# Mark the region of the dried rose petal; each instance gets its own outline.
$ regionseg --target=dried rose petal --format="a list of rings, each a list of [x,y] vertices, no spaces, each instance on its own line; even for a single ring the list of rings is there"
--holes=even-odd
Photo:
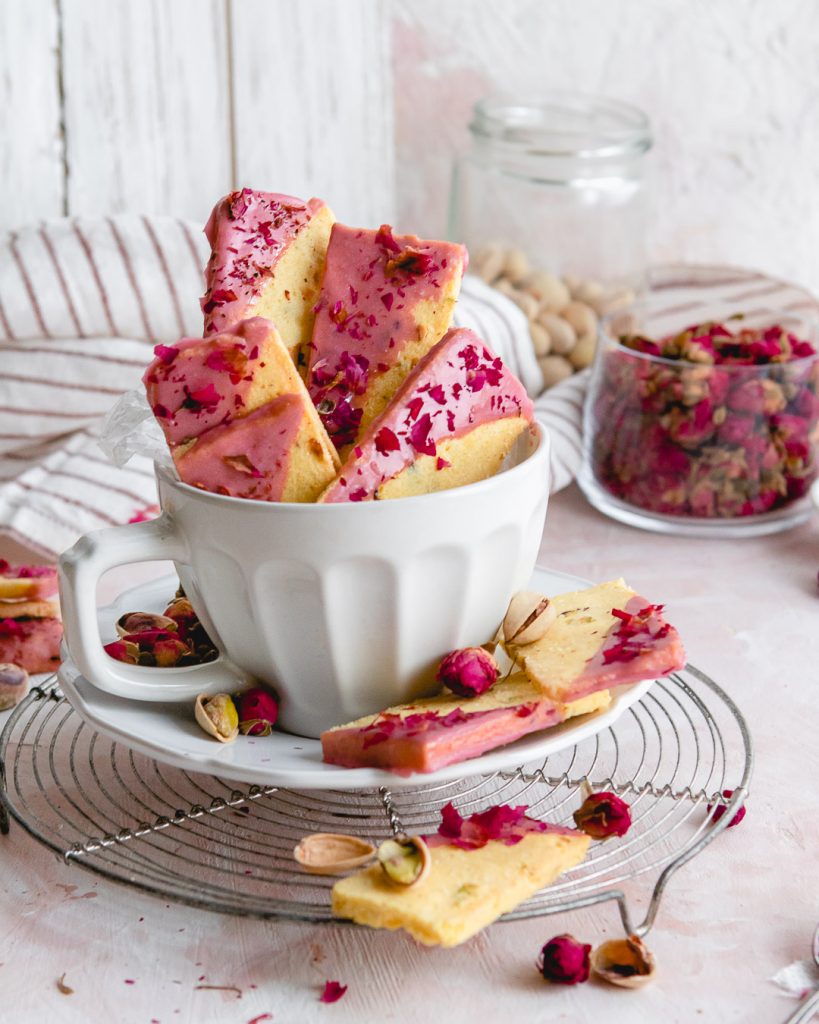
[[[489,690],[498,678],[499,670],[497,663],[490,653],[482,648],[467,648],[451,652],[442,659],[437,670],[436,679],[455,693],[464,697],[475,697]]]
[[[726,806],[721,804],[714,807],[714,804],[707,804],[707,811],[710,815],[713,809],[712,824],[720,820],[727,810]],[[734,815],[727,827],[731,828],[739,824],[743,819],[746,813],[746,808],[744,802]],[[734,789],[723,789],[722,796],[729,800],[733,795]]]
[[[318,1000],[323,1003],[335,1003],[344,996],[348,988],[348,985],[341,985],[337,980],[327,980],[321,995]]]
[[[572,936],[566,933],[553,937],[542,947],[537,963],[537,968],[545,980],[562,984],[573,985],[587,981],[589,977],[591,945],[581,943]]]
[[[602,840],[612,837],[625,835],[632,823],[629,805],[612,792],[603,792],[590,795],[573,815],[574,820],[578,828],[593,838]]]

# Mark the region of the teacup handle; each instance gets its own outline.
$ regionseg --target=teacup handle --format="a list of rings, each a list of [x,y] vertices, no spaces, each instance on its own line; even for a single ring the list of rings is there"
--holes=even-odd
[[[139,700],[170,702],[192,698],[199,694],[235,691],[253,682],[253,677],[227,660],[222,654],[218,660],[202,665],[159,669],[130,665],[117,661],[105,653],[99,631],[96,598],[96,584],[105,571],[120,565],[145,561],[170,560],[186,563],[188,559],[187,544],[174,528],[173,520],[166,512],[153,521],[105,529],[88,533],[60,557],[59,568],[61,604],[66,636],[70,639],[70,654],[83,676],[99,689],[117,696]]]

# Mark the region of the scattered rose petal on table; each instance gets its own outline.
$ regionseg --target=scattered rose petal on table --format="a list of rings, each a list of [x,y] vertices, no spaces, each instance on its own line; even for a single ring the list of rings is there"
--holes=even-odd
[[[326,980],[324,989],[318,1000],[323,1003],[335,1003],[344,996],[348,988],[348,985],[341,985],[337,980]]]
[[[737,811],[727,827],[730,828],[734,827],[742,821],[746,813],[746,808],[744,802]],[[720,820],[726,810],[725,806],[719,804],[714,811],[712,821],[713,824]],[[722,796],[729,800],[733,795],[734,789],[726,789],[722,791]],[[707,812],[710,814],[714,806],[713,804],[707,804]]]

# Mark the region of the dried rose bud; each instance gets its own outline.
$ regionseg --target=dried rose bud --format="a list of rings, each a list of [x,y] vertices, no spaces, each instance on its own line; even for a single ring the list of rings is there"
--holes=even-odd
[[[464,697],[475,697],[489,690],[498,678],[499,668],[491,654],[481,648],[467,648],[450,652],[440,662],[436,676],[437,680],[458,695]]]
[[[145,663],[151,663],[158,667],[175,667],[182,657],[190,654],[190,648],[174,634],[159,630],[146,630],[145,632],[130,634],[123,637],[123,641],[137,646],[140,655],[150,655],[153,660]]]
[[[623,836],[631,826],[631,818],[629,806],[622,799],[612,792],[602,792],[589,795],[579,809],[574,813],[573,817],[577,827],[591,837],[597,839],[605,839],[615,836]]]
[[[111,657],[119,661],[130,664],[137,664],[138,662],[140,651],[136,643],[124,640],[120,640],[104,645],[105,652]]]
[[[578,942],[574,937],[568,934],[562,934],[552,938],[543,947],[537,961],[537,967],[545,980],[562,984],[572,985],[587,981],[589,977],[591,945]]]
[[[238,695],[236,699],[238,708],[239,726],[242,733],[246,735],[258,735],[265,736],[270,734],[278,716],[279,704],[274,694],[260,687],[254,687]]]
[[[727,808],[721,804],[714,809],[714,804],[707,804],[707,810],[709,814],[713,811],[711,823],[713,824],[720,820],[725,813]],[[731,828],[739,824],[743,819],[746,813],[746,811],[744,803],[736,812],[727,827]],[[733,795],[734,789],[723,789],[722,796],[729,800]]]
[[[176,597],[168,606],[165,610],[164,615],[176,623],[180,635],[184,637],[197,626],[199,621],[189,601],[186,597]]]
[[[0,711],[4,711],[14,707],[21,701],[28,691],[29,676],[26,670],[15,664],[9,663],[0,664]]]

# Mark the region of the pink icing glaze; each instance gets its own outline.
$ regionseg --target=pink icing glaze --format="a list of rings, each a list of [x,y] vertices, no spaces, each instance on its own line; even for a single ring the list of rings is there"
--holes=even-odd
[[[450,330],[415,367],[382,415],[371,424],[342,467],[337,481],[324,496],[323,502],[371,500],[381,485],[423,454],[435,455],[437,442],[464,435],[480,424],[506,417],[524,416],[530,422],[533,416],[533,406],[521,383],[471,330],[461,328]],[[443,469],[446,464],[441,458],[437,469]]]
[[[309,354],[307,386],[330,435],[339,448],[355,438],[369,380],[391,368],[408,342],[418,338],[414,310],[419,301],[441,299],[454,278],[459,280],[467,264],[467,251],[462,245],[438,241],[424,241],[412,235],[395,236],[386,224],[377,231],[352,228],[336,223],[332,230]]]
[[[559,707],[546,699],[510,707],[472,712],[465,706],[445,716],[429,712],[410,715],[396,721],[397,716],[380,716],[373,725],[361,728],[337,729],[322,733],[323,761],[347,767],[371,766],[384,768],[404,777],[417,772],[430,772],[446,765],[467,760],[533,732],[560,722],[562,716]]]
[[[249,304],[259,297],[277,261],[304,225],[326,205],[315,197],[306,202],[292,196],[256,191],[245,188],[231,193],[218,202],[211,213],[204,230],[213,251],[205,269],[206,291],[201,300],[205,321],[204,334],[223,330],[243,317]]]
[[[157,356],[148,367],[143,377],[148,401],[170,445],[179,444],[237,416],[242,416],[245,397],[258,366],[263,365],[264,347],[272,329],[270,322],[262,318],[254,318],[241,322],[208,339],[182,339],[173,346],[158,345],[155,350]],[[197,349],[197,357],[179,360],[178,353]]]
[[[58,590],[57,573],[56,567],[37,565],[11,566],[7,561],[0,558],[0,576],[9,579],[24,579],[29,581],[29,588],[26,596],[26,600],[44,600],[56,594]]]
[[[631,685],[642,680],[666,675],[673,671],[683,668],[685,664],[685,652],[677,630],[669,624],[657,613],[648,618],[648,630],[635,637],[635,645],[642,649],[637,656],[625,661],[619,660],[606,663],[606,655],[622,644],[622,638],[618,636],[622,623],[618,620],[609,630],[600,648],[589,660],[580,675],[571,683],[562,699],[572,701],[597,691],[623,685]],[[625,611],[633,615],[647,607],[650,603],[638,594],[627,601]]]
[[[181,480],[202,489],[223,495],[269,501],[281,501],[289,472],[292,448],[305,412],[302,400],[295,394],[281,395],[247,415],[228,424],[215,427],[203,434],[185,454],[176,458],[176,464]]]

